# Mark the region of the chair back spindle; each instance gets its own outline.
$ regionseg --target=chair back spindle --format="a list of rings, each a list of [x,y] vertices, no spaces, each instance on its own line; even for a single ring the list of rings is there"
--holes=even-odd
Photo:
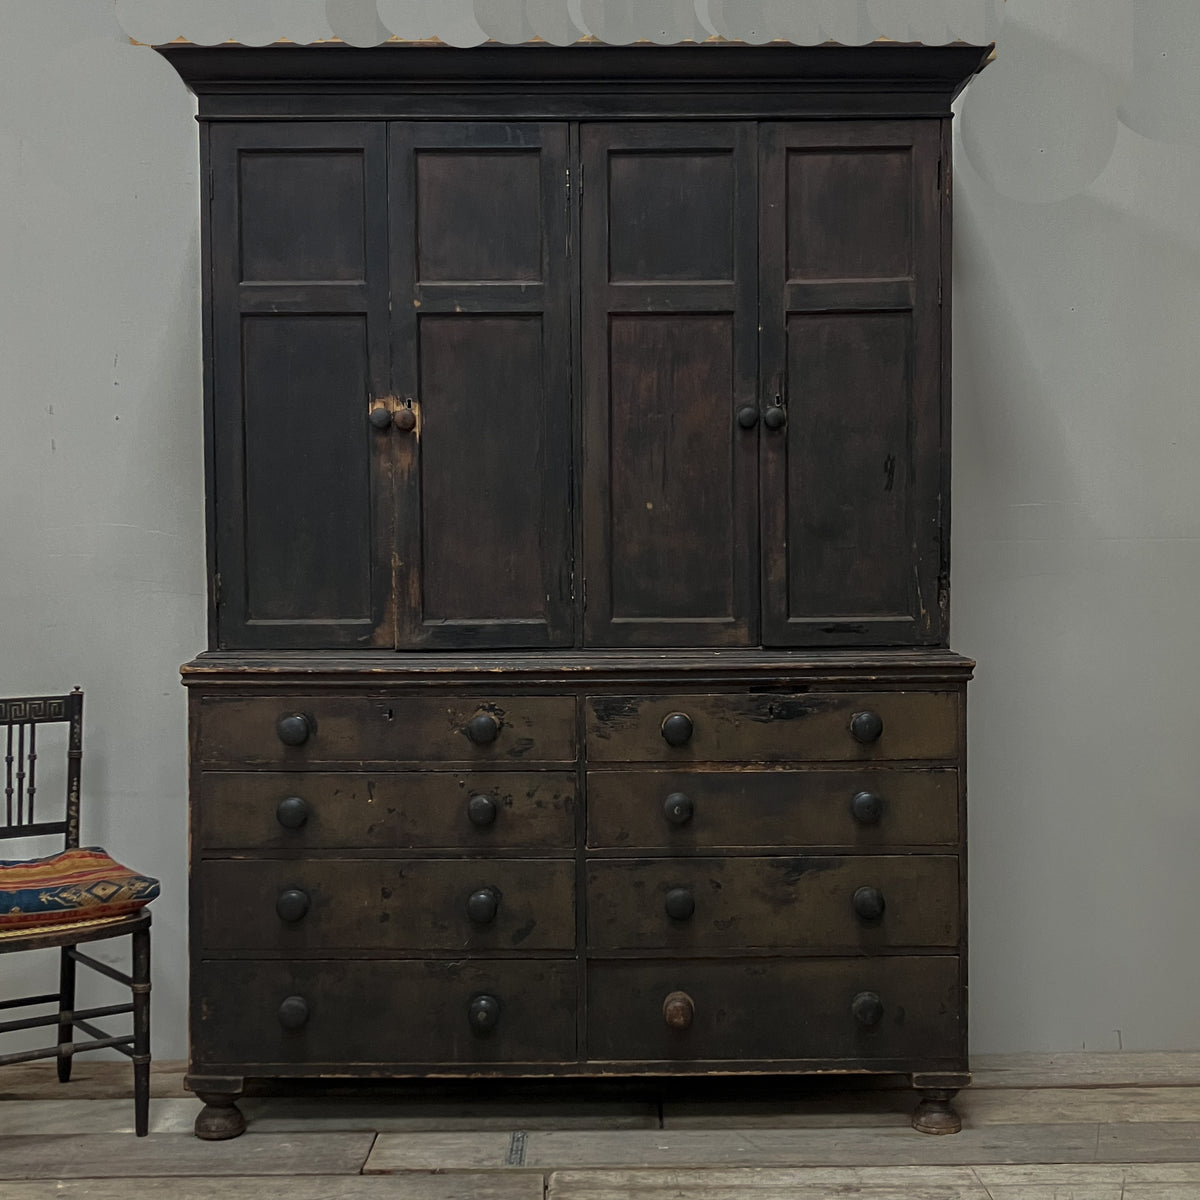
[[[82,691],[78,689],[64,696],[0,699],[0,727],[3,731],[4,759],[4,821],[0,828],[0,838],[64,835],[66,849],[77,848],[79,844],[80,781],[82,752]],[[65,808],[62,818],[39,820],[36,809],[38,786],[38,727],[46,724],[67,724],[68,742]]]

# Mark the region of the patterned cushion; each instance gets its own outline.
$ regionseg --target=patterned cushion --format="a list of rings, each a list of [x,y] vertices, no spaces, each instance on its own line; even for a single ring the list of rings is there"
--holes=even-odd
[[[101,847],[82,847],[39,859],[0,862],[0,929],[31,928],[79,920],[92,920],[115,917],[135,912],[159,895],[159,882],[116,863]]]

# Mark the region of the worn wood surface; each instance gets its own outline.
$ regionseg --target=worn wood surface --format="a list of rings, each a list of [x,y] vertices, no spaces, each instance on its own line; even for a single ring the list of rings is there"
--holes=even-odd
[[[958,779],[955,770],[888,767],[821,769],[793,769],[590,771],[587,780],[588,846],[594,848],[666,850],[677,856],[709,849],[814,847],[863,851],[883,847],[953,845],[958,841]],[[852,815],[851,800],[864,790],[879,797],[880,815],[875,823],[865,824]],[[688,797],[691,815],[677,824],[663,813],[667,796],[678,793]]]
[[[212,954],[235,950],[255,950],[277,955],[318,955],[365,949],[382,952],[448,950],[476,953],[549,950],[572,951],[576,942],[573,861],[478,858],[432,859],[208,859],[199,865],[199,912],[194,915],[202,945]],[[469,918],[469,898],[482,891],[491,895],[495,914],[484,924]],[[282,896],[299,891],[308,909],[298,920],[284,920],[276,910]]]
[[[868,1200],[1193,1200],[1200,1192],[1200,1085],[1138,1087],[1138,1083],[1189,1077],[1198,1055],[1130,1054],[992,1056],[984,1070],[996,1075],[1052,1068],[1057,1088],[974,1087],[961,1094],[965,1131],[956,1138],[920,1138],[904,1124],[913,1093],[877,1079],[870,1088],[820,1087],[754,1100],[740,1084],[711,1079],[691,1085],[691,1097],[667,1080],[660,1085],[664,1129],[654,1129],[658,1104],[634,1103],[609,1089],[591,1100],[523,1092],[517,1101],[494,1096],[482,1104],[469,1092],[422,1099],[430,1085],[405,1084],[387,1098],[255,1097],[244,1101],[251,1131],[238,1141],[219,1146],[198,1143],[184,1129],[199,1106],[195,1100],[154,1100],[149,1138],[133,1139],[127,1099],[48,1101],[22,1097],[128,1089],[128,1067],[122,1063],[80,1063],[78,1080],[58,1086],[52,1062],[28,1064],[0,1070],[0,1195],[9,1200],[122,1200],[131,1195],[159,1200],[360,1200],[399,1195],[420,1200],[605,1200],[825,1200],[837,1194]],[[180,1064],[159,1063],[155,1093],[178,1090]]]
[[[496,849],[574,848],[576,781],[573,774],[558,772],[413,772],[340,773],[207,772],[202,775],[196,811],[196,851],[277,851],[288,854],[330,849],[389,850],[441,848],[482,854]],[[297,828],[284,826],[278,813],[279,804],[290,796],[302,800],[303,824]],[[494,817],[489,825],[473,822],[468,813],[473,796],[490,798]]]
[[[149,1200],[386,1200],[398,1200],[397,1186],[394,1178],[339,1175],[274,1179],[258,1175],[248,1177],[103,1179],[53,1180],[6,1183],[4,1200],[128,1200],[132,1195]],[[456,1173],[447,1175],[416,1174],[404,1180],[402,1200],[544,1200],[543,1182],[537,1175],[517,1174],[506,1177],[493,1174]]]
[[[430,647],[568,646],[574,639],[574,603],[571,591],[572,532],[569,291],[572,268],[566,253],[568,209],[563,202],[569,130],[562,123],[392,123],[389,128],[389,183],[392,391],[418,418],[413,432],[389,434],[396,463],[398,535],[395,551],[397,645]]]
[[[364,1170],[368,1173],[445,1168],[458,1161],[465,1168],[479,1168],[549,1170],[561,1168],[669,1168],[710,1166],[811,1165],[836,1166],[933,1166],[991,1164],[1176,1162],[1200,1160],[1200,1120],[1123,1125],[1097,1124],[987,1126],[940,1138],[915,1136],[911,1129],[830,1130],[678,1131],[641,1132],[529,1133],[519,1165],[497,1155],[495,1142],[444,1135],[425,1140],[417,1135],[380,1134]]]
[[[193,1021],[193,1069],[200,1074],[272,1074],[275,1068],[290,1074],[385,1074],[388,1064],[554,1062],[574,1059],[576,1040],[576,967],[573,961],[473,959],[426,961],[294,961],[216,960],[200,963],[191,980],[197,997]],[[488,1033],[476,1033],[468,1009],[479,995],[492,996],[499,1004],[499,1020]],[[300,1028],[284,1029],[278,1016],[282,1002],[289,997],[303,998],[308,1015]]]
[[[145,1176],[354,1175],[360,1172],[374,1142],[372,1133],[333,1133],[313,1132],[303,1136],[266,1134],[244,1137],[222,1145],[220,1152],[189,1134],[162,1134],[140,1139],[128,1136],[92,1135],[22,1135],[0,1138],[0,1180],[75,1178],[137,1178]]]
[[[959,698],[947,692],[864,693],[858,694],[818,693],[790,694],[782,690],[777,694],[592,697],[585,704],[587,754],[590,762],[642,762],[674,764],[710,761],[756,762],[914,760],[954,759],[959,749]],[[882,718],[883,730],[878,739],[865,744],[852,737],[849,726],[854,713],[872,710]],[[693,722],[693,733],[684,745],[671,746],[663,739],[663,719],[675,712],[685,713]]]
[[[761,131],[761,386],[765,394],[781,399],[788,417],[783,428],[765,432],[761,440],[763,639],[767,645],[936,644],[945,637],[938,599],[942,520],[942,480],[940,263],[939,128],[935,122],[766,124]]]
[[[365,694],[350,696],[310,694],[290,697],[213,698],[202,701],[194,715],[199,720],[193,736],[197,762],[236,768],[251,765],[293,768],[328,763],[362,764],[365,760],[388,765],[400,762],[435,763],[570,762],[575,759],[576,718],[574,698],[566,696],[457,697],[442,701],[407,696],[387,697]],[[304,715],[311,729],[304,743],[297,745],[282,744],[276,729],[278,719],[293,712]],[[467,725],[474,717],[487,714],[499,727],[493,741],[478,744],[468,736]]]
[[[757,429],[739,425],[738,409],[758,406],[755,126],[746,122],[657,124],[583,125],[580,134],[583,181],[580,235],[583,486],[582,573],[586,581],[585,640],[590,645],[683,646],[756,644],[758,622],[755,520],[757,505]]]
[[[739,1059],[823,1059],[832,1069],[903,1059],[949,1062],[963,1054],[962,1030],[958,1015],[959,960],[955,957],[893,957],[793,961],[774,959],[591,961],[588,973],[588,1053],[595,1059],[681,1061],[700,1059],[724,1060],[734,1072]],[[665,997],[682,990],[694,1005],[694,1018],[687,1029],[668,1028],[662,1013]],[[883,1018],[870,1029],[858,1023],[851,1008],[857,995],[874,992],[882,1003]]]
[[[713,950],[814,949],[863,953],[898,947],[956,947],[958,940],[958,861],[953,855],[812,856],[790,857],[699,857],[687,859],[609,859],[591,862],[586,870],[588,950],[598,952],[620,949],[702,952]],[[885,906],[878,920],[864,920],[854,909],[855,894],[865,887],[881,893]],[[667,906],[678,892],[686,892],[695,910],[683,920],[670,916]]]

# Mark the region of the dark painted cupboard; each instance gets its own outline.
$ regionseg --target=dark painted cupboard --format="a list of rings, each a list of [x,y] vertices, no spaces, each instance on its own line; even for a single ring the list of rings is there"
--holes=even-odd
[[[975,46],[760,47],[194,47],[160,47],[200,98],[204,246],[210,649],[183,669],[189,692],[191,843],[191,1085],[204,1101],[199,1136],[236,1136],[245,1079],[313,1076],[650,1075],[903,1071],[924,1094],[914,1124],[927,1133],[956,1130],[952,1093],[966,1082],[965,691],[973,664],[948,650],[950,102],[988,53]]]
[[[941,383],[939,129],[938,122],[394,122],[220,124],[212,130],[215,428],[219,645],[224,648],[917,645],[942,643],[946,586]]]

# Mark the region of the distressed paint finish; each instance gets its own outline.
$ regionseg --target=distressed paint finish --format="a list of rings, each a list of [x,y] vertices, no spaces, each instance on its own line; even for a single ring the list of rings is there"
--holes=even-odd
[[[949,1101],[967,1075],[964,702],[971,664],[947,652],[937,593],[945,541],[940,312],[942,121],[985,47],[513,49],[443,50],[329,47],[163,51],[198,90],[212,142],[216,561],[235,564],[214,595],[218,645],[184,672],[192,693],[192,1063],[201,1138],[237,1136],[237,1096],[255,1076],[478,1076],[903,1071],[924,1095],[916,1127],[941,1132],[957,1126]],[[290,397],[301,421],[274,437],[271,416]],[[522,1165],[523,1133],[505,1161]]]

